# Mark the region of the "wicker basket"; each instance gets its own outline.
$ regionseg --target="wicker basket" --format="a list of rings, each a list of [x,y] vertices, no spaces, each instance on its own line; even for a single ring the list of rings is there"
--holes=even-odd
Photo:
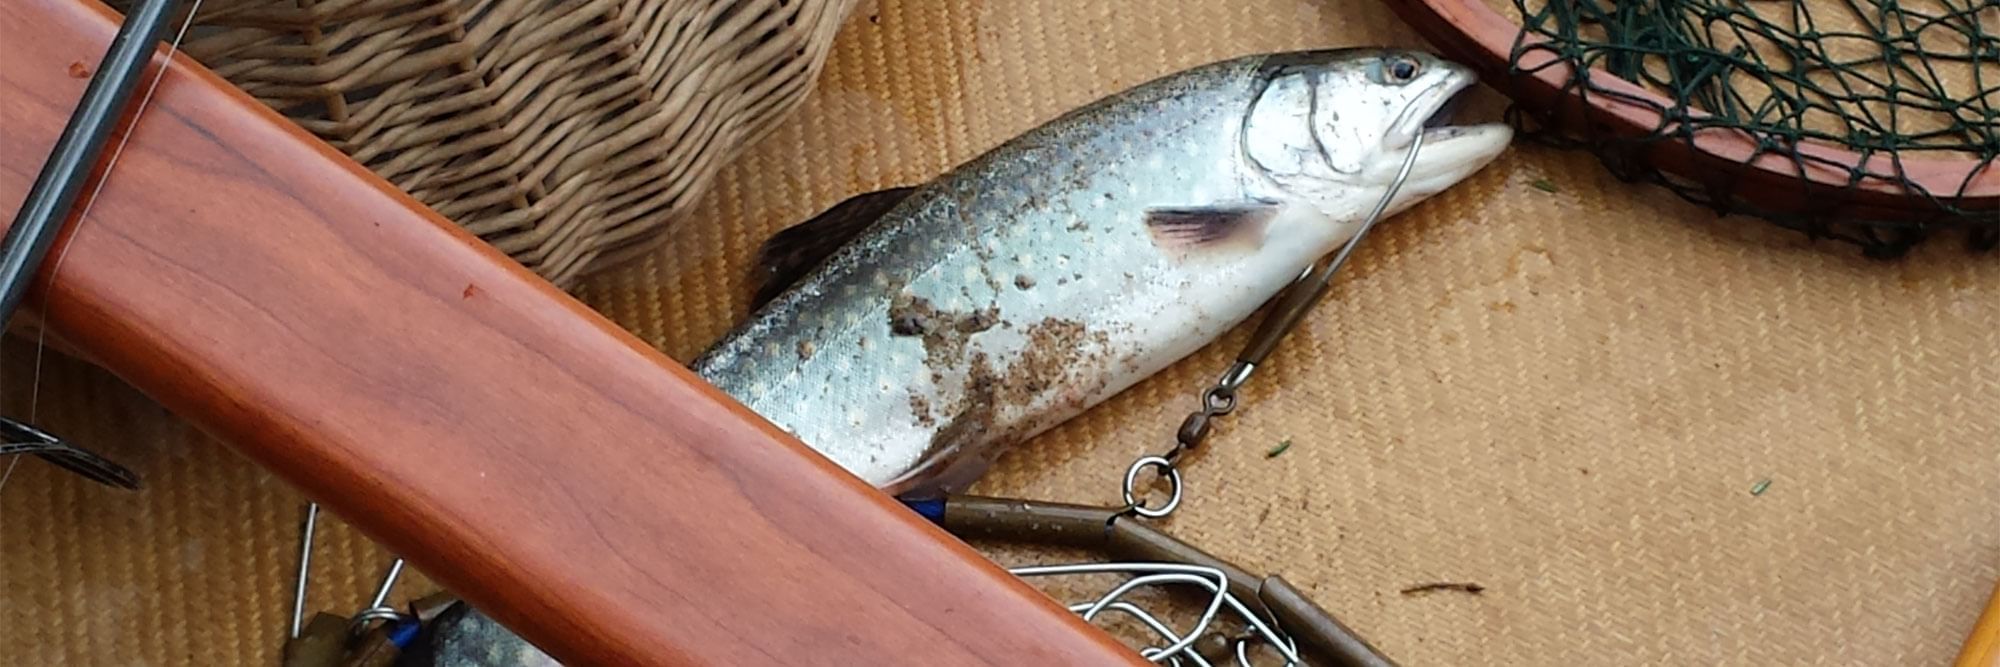
[[[184,48],[201,62],[549,280],[568,288],[582,275],[646,251],[707,187],[716,170],[797,106],[809,89],[852,0],[206,0]]]

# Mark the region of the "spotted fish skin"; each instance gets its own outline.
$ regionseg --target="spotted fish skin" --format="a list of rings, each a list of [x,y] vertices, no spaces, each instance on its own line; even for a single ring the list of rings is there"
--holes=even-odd
[[[1495,158],[1512,137],[1504,125],[1424,128],[1425,120],[1474,80],[1467,69],[1423,53],[1372,48],[1259,55],[1218,62],[1162,77],[1056,118],[911,191],[873,225],[689,364],[697,374],[865,481],[893,493],[922,494],[959,489],[978,477],[1003,450],[1072,417],[1207,344],[1241,322],[1318,258],[1348,239],[1385,192],[1414,134],[1424,133],[1425,145],[1391,212],[1402,210],[1468,176]]]

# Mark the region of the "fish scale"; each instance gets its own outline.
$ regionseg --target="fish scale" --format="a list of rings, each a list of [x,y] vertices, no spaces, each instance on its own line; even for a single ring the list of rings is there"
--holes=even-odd
[[[1067,419],[1198,349],[1240,322],[1317,258],[1351,236],[1364,210],[1385,191],[1398,134],[1420,132],[1423,118],[1472,82],[1468,71],[1424,53],[1368,49],[1251,56],[1210,64],[1156,79],[1054,119],[917,188],[690,365],[697,374],[849,471],[892,492],[928,493],[966,486],[1004,449]],[[1440,134],[1450,158],[1418,170],[1402,207],[1459,180],[1492,159],[1509,138],[1504,126],[1491,125]],[[1395,63],[1413,63],[1424,71],[1408,81],[1381,81]],[[1422,110],[1413,122],[1380,112]]]

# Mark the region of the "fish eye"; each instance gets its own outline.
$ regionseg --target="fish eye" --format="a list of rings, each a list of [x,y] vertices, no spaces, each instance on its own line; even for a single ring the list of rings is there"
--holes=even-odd
[[[1391,80],[1398,83],[1407,83],[1415,78],[1420,69],[1420,64],[1413,59],[1406,56],[1396,58],[1387,65],[1386,72]]]
[[[1373,63],[1369,69],[1368,76],[1378,84],[1399,86],[1413,82],[1422,69],[1421,65],[1416,59],[1406,55],[1391,55]]]

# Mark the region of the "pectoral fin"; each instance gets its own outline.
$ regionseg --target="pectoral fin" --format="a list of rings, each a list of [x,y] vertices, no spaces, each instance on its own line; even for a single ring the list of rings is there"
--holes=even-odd
[[[1262,243],[1269,223],[1278,213],[1277,205],[1259,202],[1203,207],[1158,208],[1147,211],[1145,222],[1149,235],[1156,246],[1171,253],[1185,255],[1254,249]]]
[[[766,241],[760,249],[756,292],[752,302],[752,310],[760,308],[822,264],[837,250],[869,229],[873,223],[898,205],[915,190],[913,185],[856,195],[797,225],[782,230]]]

